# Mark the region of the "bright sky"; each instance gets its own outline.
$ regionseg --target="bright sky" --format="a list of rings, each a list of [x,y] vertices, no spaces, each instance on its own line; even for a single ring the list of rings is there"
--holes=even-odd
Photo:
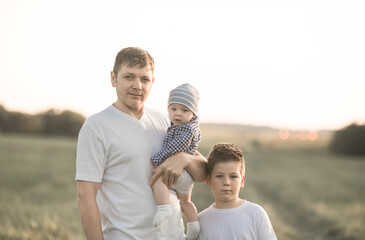
[[[116,94],[110,83],[110,74],[116,53],[122,48],[129,46],[139,46],[150,52],[156,61],[155,82],[146,105],[165,111],[169,91],[178,85],[187,82],[195,86],[200,93],[199,115],[202,122],[221,122],[263,125],[300,130],[338,129],[353,122],[365,123],[365,1],[307,0],[268,1],[197,0],[193,1],[81,0],[0,0],[0,102],[9,110],[36,113],[53,108],[62,110],[69,109],[88,116],[105,108],[116,100]]]

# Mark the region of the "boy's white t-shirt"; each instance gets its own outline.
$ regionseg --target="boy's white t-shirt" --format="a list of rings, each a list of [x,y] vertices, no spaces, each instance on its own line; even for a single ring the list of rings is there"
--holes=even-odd
[[[230,209],[218,209],[213,207],[212,205],[208,208],[202,211],[199,215],[200,230],[199,239],[202,240],[275,240],[277,239],[266,211],[260,206],[245,200],[240,206]]]
[[[80,131],[78,141],[76,167],[76,180],[95,182],[101,183],[97,196],[97,202],[101,213],[102,227],[104,239],[184,239],[184,229],[181,214],[180,205],[174,192],[170,190],[170,202],[173,213],[169,220],[164,222],[165,226],[161,226],[161,230],[167,228],[169,236],[161,236],[160,232],[153,227],[153,220],[156,210],[156,205],[153,193],[149,181],[152,176],[153,165],[150,157],[160,150],[168,127],[170,123],[166,115],[156,111],[146,109],[140,121],[120,111],[111,105],[107,109],[88,118]]]

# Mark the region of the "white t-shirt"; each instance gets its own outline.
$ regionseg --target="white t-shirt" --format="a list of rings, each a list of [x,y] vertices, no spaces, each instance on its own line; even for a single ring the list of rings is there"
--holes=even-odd
[[[140,121],[120,111],[111,105],[107,109],[88,118],[80,131],[77,145],[76,180],[80,180],[101,183],[97,196],[97,201],[101,215],[103,235],[106,240],[123,239],[185,239],[180,206],[174,191],[170,190],[170,202],[173,213],[169,220],[164,222],[165,226],[161,226],[162,230],[167,227],[169,236],[161,236],[161,232],[153,227],[153,220],[156,210],[156,205],[153,193],[149,181],[152,175],[153,165],[151,159],[152,155],[158,152],[161,148],[169,123],[167,116],[156,111],[146,109]]]
[[[218,209],[211,206],[199,213],[200,230],[199,239],[202,240],[255,240],[277,240],[277,239],[266,211],[260,206],[245,200],[240,206],[230,209]]]

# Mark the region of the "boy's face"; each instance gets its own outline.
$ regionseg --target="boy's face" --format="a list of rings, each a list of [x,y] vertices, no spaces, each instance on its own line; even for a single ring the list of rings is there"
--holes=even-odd
[[[241,163],[233,161],[226,162],[222,162],[215,164],[211,174],[207,180],[207,185],[211,187],[216,203],[217,208],[231,208],[236,207],[239,199],[239,194],[240,188],[244,187],[244,177],[241,172]]]
[[[173,125],[178,125],[182,124],[187,123],[194,117],[194,114],[190,109],[183,105],[174,103],[169,105],[168,110],[169,118]]]

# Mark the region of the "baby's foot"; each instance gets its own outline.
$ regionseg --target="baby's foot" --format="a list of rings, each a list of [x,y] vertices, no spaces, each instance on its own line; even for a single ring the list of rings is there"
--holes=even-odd
[[[186,240],[196,240],[198,238],[200,230],[200,225],[198,221],[193,221],[195,222],[188,222],[187,225],[187,231]]]
[[[157,228],[162,222],[162,221],[170,216],[171,216],[172,212],[171,207],[170,205],[158,205],[157,207],[157,211],[154,217],[153,222],[153,226]]]

